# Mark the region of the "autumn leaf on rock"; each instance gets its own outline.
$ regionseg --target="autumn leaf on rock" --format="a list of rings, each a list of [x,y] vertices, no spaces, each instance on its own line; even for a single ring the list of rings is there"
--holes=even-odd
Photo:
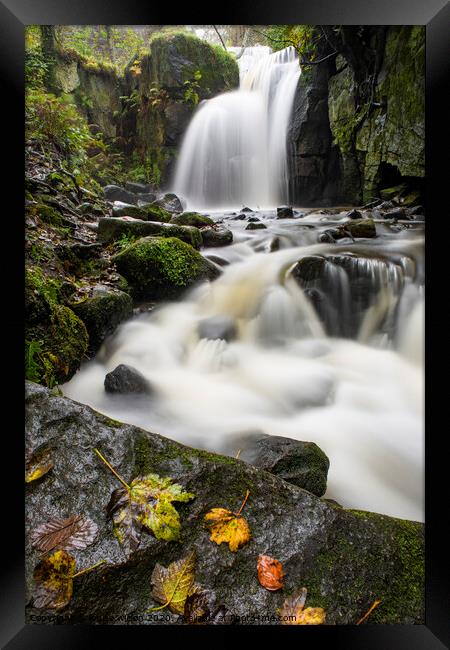
[[[73,579],[92,570],[105,562],[104,559],[94,565],[76,573],[76,561],[66,550],[58,550],[48,557],[42,560],[35,568],[33,576],[35,584],[33,592],[33,606],[37,608],[54,609],[58,610],[64,608],[69,602],[72,596],[73,590]]]
[[[57,609],[61,609],[67,605],[71,598],[73,589],[73,576],[75,573],[76,561],[67,551],[59,550],[49,557],[41,561],[34,570],[35,589],[33,593],[33,604],[35,608]]]
[[[283,584],[284,573],[282,565],[278,560],[266,555],[259,555],[257,562],[258,579],[261,585],[270,591],[276,591],[283,588]]]
[[[172,502],[186,502],[192,500],[196,495],[184,491],[182,486],[172,482],[170,477],[162,478],[155,474],[151,474],[135,478],[129,486],[117,473],[96,448],[97,454],[123,485],[112,493],[107,509],[107,513],[113,520],[114,530],[119,542],[128,554],[137,549],[140,543],[142,528],[152,532],[156,538],[168,541],[176,541],[180,538],[181,526],[179,515]]]
[[[77,515],[64,519],[54,519],[40,526],[32,532],[31,537],[32,546],[38,550],[47,553],[57,548],[65,550],[81,550],[92,544],[96,537],[98,532],[98,527],[90,518],[83,516]]]
[[[195,564],[196,560],[195,553],[191,552],[187,557],[171,563],[167,568],[157,563],[152,573],[151,582],[153,587],[151,596],[158,602],[162,603],[162,607],[156,608],[150,611],[160,610],[167,606],[173,613],[181,615],[184,614],[185,603],[189,594],[199,591],[199,587],[194,584],[195,572]]]
[[[35,452],[26,463],[25,474],[25,482],[29,483],[40,478],[52,469],[54,465],[51,456],[51,450],[47,448]]]
[[[205,515],[204,520],[211,531],[210,540],[215,542],[219,545],[223,542],[228,543],[230,550],[234,552],[247,543],[251,536],[251,532],[247,522],[241,515],[243,509],[248,498],[249,492],[247,491],[245,498],[238,512],[234,513],[224,508],[213,508]]]
[[[302,588],[298,594],[290,596],[285,600],[281,608],[277,611],[280,617],[280,623],[283,625],[319,625],[324,623],[326,615],[325,610],[319,607],[315,608],[309,607],[304,610],[307,592],[307,588]]]
[[[208,617],[210,613],[208,594],[204,591],[194,591],[194,593],[188,595],[185,603],[183,615],[186,622],[190,624],[200,623],[204,621],[204,619]]]

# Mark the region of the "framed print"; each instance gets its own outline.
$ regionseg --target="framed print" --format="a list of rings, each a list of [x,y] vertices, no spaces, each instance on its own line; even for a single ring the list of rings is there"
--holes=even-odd
[[[318,635],[343,648],[443,648],[450,639],[444,525],[445,454],[424,417],[445,403],[443,383],[426,379],[430,347],[445,342],[441,317],[425,320],[425,287],[436,292],[432,274],[438,254],[424,225],[444,210],[443,117],[449,10],[443,0],[425,5],[415,2],[283,4],[253,11],[243,5],[209,24],[198,10],[171,15],[137,6],[9,1],[0,3],[4,123],[8,177],[4,187],[6,272],[5,347],[9,411],[24,412],[24,438],[5,427],[5,538],[2,640],[6,647],[81,647],[112,633],[117,644],[149,627],[161,634],[229,634]]]

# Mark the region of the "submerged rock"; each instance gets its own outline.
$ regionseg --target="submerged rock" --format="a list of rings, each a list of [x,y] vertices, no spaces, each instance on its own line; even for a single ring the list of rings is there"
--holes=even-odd
[[[67,398],[56,396],[41,386],[28,382],[26,394],[26,457],[40,449],[49,447],[54,465],[52,471],[26,486],[26,556],[27,622],[46,611],[33,607],[31,594],[34,568],[40,559],[40,553],[31,547],[31,531],[52,518],[81,514],[90,517],[99,528],[95,543],[82,550],[70,551],[76,559],[78,572],[104,559],[107,563],[75,579],[72,598],[62,612],[66,624],[111,623],[122,617],[141,615],[150,608],[160,606],[151,598],[150,577],[157,562],[165,567],[195,550],[197,558],[195,577],[201,587],[213,593],[217,603],[227,608],[236,623],[246,623],[243,618],[274,614],[274,618],[260,620],[260,624],[277,624],[276,611],[287,595],[297,592],[302,585],[308,589],[307,606],[325,608],[327,624],[354,625],[377,598],[383,602],[371,615],[370,624],[424,624],[424,550],[423,525],[376,514],[339,508],[265,471],[240,460],[193,449],[130,425],[117,422]],[[196,496],[194,500],[177,506],[181,522],[181,538],[179,543],[157,540],[150,534],[143,534],[138,550],[126,557],[104,512],[113,491],[120,486],[118,480],[93,452],[98,449],[126,481],[151,472],[171,479]],[[203,521],[205,513],[215,506],[237,511],[248,489],[250,494],[243,513],[251,530],[251,540],[235,554],[226,546],[213,543]],[[282,561],[286,575],[284,591],[269,592],[258,584],[256,561],[259,554],[268,554]],[[146,619],[145,624],[168,624],[182,621],[167,609],[159,620]]]
[[[324,494],[326,490],[329,461],[324,452],[314,442],[305,442],[279,436],[274,436],[261,433],[243,437],[237,444],[241,448],[240,459],[269,472],[284,480],[308,491],[320,497]]]
[[[72,306],[73,311],[79,316],[85,325],[89,336],[89,341],[88,352],[92,355],[96,353],[107,336],[111,335],[121,322],[132,316],[133,312],[133,305],[131,297],[126,293],[106,287],[98,286],[92,290],[92,295],[81,302]]]
[[[99,220],[97,235],[99,241],[105,244],[111,243],[120,239],[125,235],[136,238],[149,236],[164,237],[175,237],[191,245],[195,248],[199,248],[202,244],[202,236],[200,230],[191,226],[181,226],[173,224],[168,224],[151,221],[146,221],[130,218],[104,218]]]
[[[353,219],[361,219],[362,217],[362,216],[361,212],[355,209],[351,209],[345,216],[348,218]]]
[[[267,226],[261,222],[259,221],[257,222],[252,222],[248,223],[245,229],[246,230],[254,230],[267,229]]]
[[[198,325],[198,331],[199,337],[213,340],[218,339],[222,339],[226,341],[230,341],[236,338],[237,330],[236,325],[233,319],[227,316],[220,316],[214,316],[201,320]]]
[[[285,218],[292,218],[294,215],[292,207],[287,206],[277,207],[277,217],[278,219]]]
[[[231,231],[225,228],[215,227],[206,227],[201,230],[201,233],[203,242],[203,246],[208,247],[219,247],[228,245],[232,243],[233,239],[233,235]]]
[[[152,390],[150,384],[142,374],[134,368],[125,364],[121,364],[105,376],[104,387],[106,392],[114,394],[151,394]]]
[[[198,283],[216,278],[220,273],[218,268],[188,244],[175,237],[164,238],[158,237],[145,237],[128,247],[113,258],[120,274],[124,276],[129,283],[134,297],[146,300],[178,297],[187,289]]]

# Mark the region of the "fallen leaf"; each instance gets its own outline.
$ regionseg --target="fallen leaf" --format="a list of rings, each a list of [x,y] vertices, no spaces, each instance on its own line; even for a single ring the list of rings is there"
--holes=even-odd
[[[53,468],[54,464],[51,455],[51,450],[47,448],[35,452],[31,457],[26,464],[25,473],[25,482],[29,483],[40,478]]]
[[[313,607],[304,608],[307,592],[307,588],[302,588],[298,594],[290,596],[286,598],[281,608],[277,610],[282,625],[319,625],[325,623],[326,614],[325,610],[319,607],[311,608]]]
[[[98,526],[89,517],[78,515],[63,519],[54,519],[40,526],[33,531],[31,535],[32,546],[38,550],[47,553],[57,548],[68,551],[71,550],[81,550],[92,544],[96,537],[98,532]]]
[[[186,623],[191,624],[201,623],[210,615],[209,602],[209,598],[207,592],[203,591],[195,591],[195,592],[187,596],[185,603],[183,615]]]
[[[34,574],[35,588],[33,594],[33,604],[35,608],[57,609],[61,609],[67,605],[71,598],[73,589],[73,576],[75,573],[76,561],[67,551],[59,550],[49,557],[41,561],[34,570]]]
[[[356,624],[356,625],[360,625],[365,622],[372,612],[382,601],[380,600],[375,600],[374,602],[369,609],[362,618],[360,618]]]
[[[184,492],[182,486],[172,482],[172,478],[162,478],[155,474],[150,474],[143,477],[137,477],[131,482],[129,489],[122,487],[115,490],[112,494],[107,509],[108,515],[112,517],[116,536],[127,552],[134,551],[139,545],[141,537],[141,529],[144,528],[152,532],[157,539],[163,539],[167,541],[175,541],[180,538],[181,526],[179,515],[172,502],[187,502],[195,497],[193,493]]]
[[[238,512],[234,513],[224,508],[213,508],[205,515],[204,520],[211,531],[210,540],[215,542],[219,545],[223,542],[228,543],[230,550],[234,552],[246,544],[251,537],[251,532],[247,522],[241,514],[247,500],[249,493],[248,491]]]
[[[266,555],[259,555],[257,562],[258,579],[261,585],[270,591],[275,591],[282,589],[284,573],[282,564],[278,560]]]
[[[152,573],[151,582],[153,587],[151,596],[158,602],[164,606],[154,609],[162,609],[167,606],[172,612],[180,615],[184,614],[185,603],[189,594],[194,593],[200,589],[194,584],[196,556],[192,551],[187,557],[171,563],[167,568],[157,563]]]
[[[72,596],[73,590],[73,579],[90,571],[104,563],[104,559],[94,565],[78,572],[75,571],[76,567],[76,562],[74,557],[64,550],[57,550],[50,556],[45,558],[35,567],[33,575],[34,580],[33,601],[33,606],[37,608],[54,609],[58,610],[64,608],[69,602]]]

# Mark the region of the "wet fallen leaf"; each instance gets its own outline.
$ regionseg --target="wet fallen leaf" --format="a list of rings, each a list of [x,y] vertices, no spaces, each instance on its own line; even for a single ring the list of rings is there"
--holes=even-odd
[[[151,611],[159,610],[168,607],[172,612],[180,615],[184,614],[185,603],[189,594],[199,591],[199,587],[194,584],[196,556],[194,552],[190,552],[188,556],[172,563],[167,568],[157,563],[151,576],[152,590],[152,596],[157,602],[162,603],[162,607],[154,608]]]
[[[374,602],[369,609],[362,618],[360,618],[356,624],[356,625],[360,625],[365,622],[372,612],[382,601],[380,600],[375,600]]]
[[[53,468],[54,464],[51,455],[51,450],[47,448],[35,452],[30,458],[26,464],[25,473],[25,482],[29,483],[40,478]]]
[[[54,609],[58,610],[64,608],[69,602],[72,596],[73,590],[73,580],[78,577],[96,568],[107,561],[102,560],[94,565],[75,573],[76,565],[76,561],[66,550],[58,550],[48,557],[44,559],[35,567],[33,575],[34,580],[33,601],[33,606],[37,608]]]
[[[248,498],[249,493],[248,491],[238,512],[234,513],[224,508],[213,508],[205,515],[204,520],[211,531],[210,540],[215,542],[219,545],[223,542],[228,543],[231,551],[235,552],[249,541],[251,536],[251,532],[247,522],[241,515],[243,509]]]
[[[186,502],[192,500],[196,495],[184,491],[181,485],[172,482],[170,477],[162,478],[155,474],[137,477],[128,485],[117,473],[99,451],[95,450],[96,452],[122,484],[122,487],[113,491],[107,509],[108,516],[112,517],[115,535],[127,554],[137,549],[140,543],[142,528],[152,532],[157,539],[163,539],[167,541],[175,541],[180,538],[181,526],[179,515],[172,502]]]
[[[57,548],[68,551],[74,549],[79,550],[83,549],[92,544],[96,537],[98,532],[98,526],[89,517],[78,515],[63,519],[54,519],[49,521],[35,529],[31,535],[32,546],[38,550],[44,552],[49,552]]]
[[[276,591],[283,588],[284,571],[281,562],[267,555],[259,555],[257,562],[258,578],[261,585],[270,591]]]
[[[286,598],[281,608],[277,610],[280,620],[281,625],[319,625],[325,623],[326,614],[325,609],[318,607],[313,608],[311,607],[304,609],[307,593],[307,588],[302,588],[299,593]]]
[[[203,622],[210,614],[209,603],[209,598],[207,592],[203,591],[195,591],[195,592],[187,596],[185,603],[183,615],[185,620],[188,624],[194,624]]]
[[[73,576],[75,573],[76,561],[67,551],[59,550],[49,557],[41,561],[34,570],[34,574],[35,588],[33,594],[33,604],[35,608],[57,609],[61,609],[67,605],[71,598],[73,589]]]

